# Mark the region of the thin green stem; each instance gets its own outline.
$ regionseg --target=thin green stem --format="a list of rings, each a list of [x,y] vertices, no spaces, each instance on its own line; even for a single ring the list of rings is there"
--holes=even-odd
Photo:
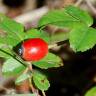
[[[28,70],[28,66],[23,73],[24,73],[24,74],[28,72],[29,68]]]
[[[46,96],[45,92],[43,91],[42,90],[42,95],[45,96]]]
[[[35,93],[35,88],[33,86],[32,81],[31,77],[32,79],[32,76],[30,76],[29,81],[30,87],[33,93]],[[33,74],[32,64],[29,62],[27,62],[28,66],[28,68]]]
[[[32,81],[32,76],[30,76],[29,80],[31,91],[32,89],[32,92],[37,94],[37,96],[40,96],[37,89],[33,86]],[[28,69],[33,73],[32,63],[31,62],[27,62],[28,66]]]
[[[36,93],[36,89],[34,87],[32,83],[31,77],[30,76],[29,81],[30,87],[33,93]]]

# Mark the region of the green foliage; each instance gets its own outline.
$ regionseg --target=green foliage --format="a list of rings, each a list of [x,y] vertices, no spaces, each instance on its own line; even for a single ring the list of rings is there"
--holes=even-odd
[[[93,87],[87,91],[85,95],[83,96],[96,96],[96,86]]]
[[[96,43],[96,39],[95,37],[96,31],[95,31],[96,29],[94,29],[90,27],[87,26],[91,26],[93,24],[93,20],[87,12],[80,9],[76,7],[72,6],[68,6],[61,10],[53,10],[49,12],[45,15],[43,16],[39,22],[39,27],[45,26],[49,24],[57,25],[57,26],[65,28],[63,27],[66,27],[70,29],[70,31],[69,36],[67,33],[67,38],[65,37],[64,39],[63,35],[64,37],[63,33],[60,37],[59,33],[56,38],[57,38],[57,42],[58,41],[62,40],[63,41],[67,39],[69,39],[70,45],[73,50],[77,52],[78,51],[82,51],[82,52],[87,50],[93,47]],[[53,41],[55,41],[55,37],[54,35],[53,38],[54,40],[50,39]],[[61,36],[61,40],[60,38]],[[65,35],[66,37],[66,34]]]
[[[75,51],[82,51],[82,52],[87,50],[88,49],[92,48],[96,43],[96,29],[90,27],[86,27],[88,26],[82,24],[78,24],[78,26],[75,26],[77,27],[70,31],[72,32],[68,33],[70,34],[69,39],[70,43],[70,47]]]
[[[37,38],[38,37],[39,38],[41,34],[39,33],[41,32],[36,29],[32,29],[34,28],[31,29],[26,32],[25,40],[26,39],[33,38]]]
[[[55,43],[67,40],[69,37],[69,33],[67,32],[59,32],[57,33],[53,34],[55,35],[51,35],[50,40],[50,44],[55,44]]]
[[[53,10],[49,12],[41,18],[38,25],[39,27],[43,27],[49,24],[56,25],[60,27],[66,27],[70,26],[71,28],[72,24],[71,26],[72,22],[76,22],[79,21],[68,14],[66,12],[63,8],[62,10]]]
[[[31,77],[30,76],[28,73],[24,73],[22,74],[16,79],[15,84],[19,84],[25,80]]]
[[[6,48],[7,46],[5,48],[3,47],[0,48],[0,57],[7,59],[9,58],[13,55],[10,49],[8,48]]]
[[[66,32],[62,32],[52,35],[50,35],[46,32],[42,30],[34,29],[33,28],[31,29],[26,32],[26,35],[24,39],[33,38],[41,38],[47,42],[49,44],[54,44],[54,43],[62,41],[68,39],[68,35],[70,35]]]
[[[2,69],[2,71],[5,76],[18,75],[23,71],[24,71],[26,67],[20,62],[13,58],[9,58],[6,62],[4,62]]]
[[[93,19],[91,17],[86,11],[82,10],[77,7],[72,6],[69,6],[65,7],[65,9],[67,14],[68,14],[79,21],[80,22],[84,23],[89,26],[91,26],[93,23]]]
[[[2,14],[0,14],[0,31],[4,33],[6,35],[4,36],[0,35],[0,42],[2,38],[3,42],[2,43],[4,42],[5,44],[8,43],[6,44],[12,46],[12,47],[16,45],[21,41],[22,41],[24,37],[24,33],[23,30],[24,32],[24,27],[20,24],[14,21]]]
[[[39,71],[34,71],[33,76],[33,81],[36,87],[39,89],[45,91],[43,90],[48,90],[48,89],[50,86],[49,81],[48,81],[46,76],[42,73]]]
[[[40,27],[45,26],[49,24],[51,24],[56,25],[60,27],[60,26],[64,28],[64,27],[68,27],[71,28],[76,25],[79,23],[77,22],[81,22],[87,24],[88,26],[92,25],[93,21],[92,19],[88,14],[88,13],[76,7],[72,6],[68,6],[68,7],[63,8],[65,9],[59,10],[53,10],[49,12],[40,19],[38,27],[39,26]],[[87,18],[84,18],[85,17]]]
[[[24,33],[24,26],[16,22],[2,14],[0,14],[0,57],[2,57],[6,58],[6,60],[2,68],[2,70],[3,74],[7,76],[14,75],[21,75],[17,78],[16,83],[17,84],[18,84],[25,80],[30,78],[32,77],[34,83],[37,88],[44,91],[44,90],[48,90],[48,89],[50,86],[49,81],[48,81],[46,76],[39,71],[33,71],[31,72],[32,76],[31,77],[29,73],[24,73],[25,70],[27,66],[25,68],[24,63],[29,63],[27,62],[22,61],[24,60],[20,60],[23,58],[15,58],[16,55],[18,57],[16,53],[14,56],[13,47],[15,46],[21,42],[27,39],[32,38],[41,38],[47,42],[49,44],[53,44],[62,41],[69,40],[70,46],[75,52],[82,51],[82,52],[87,50],[93,47],[96,43],[96,37],[95,39],[96,33],[96,29],[89,27],[93,24],[93,20],[88,14],[88,13],[76,7],[72,6],[68,6],[61,10],[53,10],[49,12],[40,19],[37,30],[33,28]],[[34,66],[39,67],[37,68],[45,69],[62,66],[62,60],[57,56],[52,53],[49,52],[47,56],[41,60],[37,62],[32,62]],[[57,26],[60,28],[65,28],[69,31],[67,32],[60,32],[56,34],[50,35],[42,30],[45,26],[50,25],[48,24]],[[96,88],[92,88],[94,89],[88,91],[85,96],[91,96],[95,94],[95,92]],[[24,96],[23,94],[21,95],[16,94],[18,95],[15,96]],[[27,95],[26,93],[27,96],[31,96],[32,94]],[[23,74],[20,73],[24,72],[23,73]],[[34,93],[33,96],[35,96]]]
[[[48,33],[43,31],[44,30],[41,31],[37,29],[31,28],[33,29],[28,30],[26,33],[26,35],[24,39],[33,38],[41,38],[47,42],[48,43],[50,43],[50,38]]]
[[[44,58],[41,60],[37,62],[33,62],[33,66],[34,65],[40,68],[45,69],[51,68],[54,67],[58,67],[63,66],[61,58],[51,53],[47,53],[49,54]]]

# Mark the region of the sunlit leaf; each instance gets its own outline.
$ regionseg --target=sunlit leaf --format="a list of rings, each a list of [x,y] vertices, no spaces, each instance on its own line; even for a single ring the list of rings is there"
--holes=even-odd
[[[93,47],[96,43],[96,29],[90,27],[90,28],[86,26],[81,24],[80,26],[79,23],[77,27],[76,25],[76,29],[75,27],[70,33],[69,39],[70,45],[71,48],[75,51],[82,51],[82,52],[87,50]]]
[[[30,76],[28,73],[24,73],[22,74],[16,79],[15,84],[19,84],[25,80],[31,77]]]
[[[51,53],[47,53],[49,54],[43,59],[39,61],[35,62],[33,62],[33,65],[40,68],[45,69],[51,68],[54,67],[58,67],[63,66],[63,65],[62,61],[60,57],[55,55]]]
[[[48,33],[43,31],[42,29],[40,32],[40,30],[32,28],[33,29],[28,30],[25,34],[26,35],[24,39],[35,38],[41,38],[47,42],[48,43],[50,43],[50,37]]]
[[[96,86],[94,87],[93,87],[87,91],[85,95],[83,96],[96,96]]]
[[[68,6],[63,9],[61,10],[54,10],[50,11],[41,18],[38,25],[39,27],[43,27],[49,24],[56,25],[60,27],[64,27],[63,28],[65,27],[70,28],[74,28],[72,27],[77,26],[75,25],[79,23],[77,22],[81,22],[84,23],[88,26],[91,26],[93,24],[93,20],[90,15],[86,12],[77,7],[72,6]]]
[[[48,90],[48,89],[50,86],[49,81],[48,81],[46,76],[40,72],[38,71],[34,71],[33,76],[33,80],[36,87],[41,90]]]
[[[83,10],[78,7],[75,7],[71,5],[66,7],[65,8],[65,9],[67,13],[68,14],[75,18],[81,22],[82,22],[88,25],[89,26],[91,26],[93,23],[93,19],[92,18],[88,13],[88,12]]]
[[[24,36],[24,26],[18,23],[11,19],[0,13],[0,31],[4,33],[6,35],[2,37],[2,35],[0,35],[0,38],[3,38],[4,41],[3,42],[7,43],[9,45],[14,46],[19,43],[19,42],[23,40]]]
[[[14,75],[18,75],[23,71],[24,71],[26,67],[20,62],[13,58],[9,58],[6,62],[4,62],[2,69],[3,74],[6,76]]]

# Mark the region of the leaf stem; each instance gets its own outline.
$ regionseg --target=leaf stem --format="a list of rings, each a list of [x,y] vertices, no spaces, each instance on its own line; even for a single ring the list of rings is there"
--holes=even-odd
[[[48,45],[48,49],[55,48],[53,47],[61,46],[66,43],[68,43],[68,40],[63,40],[65,41],[56,42],[58,43]]]
[[[45,96],[46,96],[45,92],[43,91],[42,90],[42,95]]]
[[[59,46],[56,44],[51,44],[53,45],[49,45],[48,48],[49,49]]]
[[[32,83],[31,78],[29,78],[30,87],[33,93],[36,93],[36,91]]]
[[[29,68],[28,70],[28,66],[23,73],[24,73],[24,74],[28,72]]]
[[[37,94],[37,96],[40,96],[38,90],[33,86],[32,81],[32,75],[29,79],[30,87],[33,93]],[[33,74],[33,70],[31,62],[27,62],[28,64],[28,68]]]
[[[84,0],[77,0],[77,3],[76,1],[75,6],[79,6],[83,1]]]

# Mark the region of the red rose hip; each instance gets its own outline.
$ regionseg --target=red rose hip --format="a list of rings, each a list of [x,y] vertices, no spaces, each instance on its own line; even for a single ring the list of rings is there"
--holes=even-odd
[[[43,40],[39,38],[31,38],[33,39],[29,39],[23,42],[22,47],[22,51],[21,49],[22,53],[22,58],[27,61],[38,61],[45,57],[47,55],[48,51],[48,44]]]

